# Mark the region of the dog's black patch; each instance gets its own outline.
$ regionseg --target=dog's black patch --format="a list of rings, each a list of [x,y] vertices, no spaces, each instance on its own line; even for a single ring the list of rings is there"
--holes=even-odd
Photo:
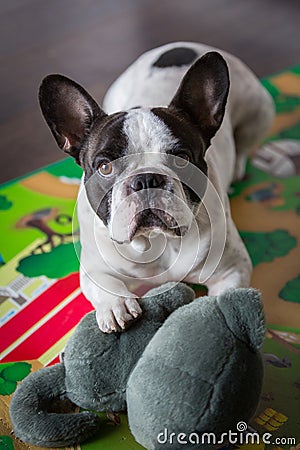
[[[106,226],[107,226],[111,213],[111,207],[112,193],[112,189],[110,189],[104,196],[100,202],[99,206],[96,212]]]
[[[177,47],[164,53],[153,63],[153,67],[163,68],[175,66],[179,67],[190,64],[196,59],[198,55],[193,49],[185,47]]]
[[[111,215],[112,185],[105,186],[100,177],[101,176],[96,173],[85,182],[86,193],[91,206],[95,212],[105,225],[107,225]]]
[[[127,112],[120,112],[109,116],[95,123],[81,153],[82,155],[81,163],[85,172],[85,186],[89,202],[96,213],[105,225],[108,223],[111,212],[111,206],[112,188],[119,170],[121,169],[122,162],[121,158],[125,155],[128,142],[126,137],[123,131],[123,127]],[[106,178],[101,176],[98,172],[98,168],[102,159],[118,162],[115,172],[111,177]]]
[[[190,173],[188,164],[185,168],[177,170],[176,166],[172,167],[182,181],[187,180],[186,185],[183,181],[183,186],[186,194],[192,203],[199,203],[206,189],[207,164],[204,158],[206,147],[198,128],[182,114],[178,113],[174,109],[158,107],[150,110],[156,115],[165,123],[172,134],[178,141],[178,143],[174,149],[169,149],[168,154],[176,156],[183,152],[188,153],[190,162],[202,172],[204,176],[198,181],[189,178],[200,175],[194,172]],[[189,186],[197,185],[197,192]]]
[[[125,150],[127,146],[127,139],[123,131],[123,126],[127,112],[118,112],[102,119],[96,120],[80,152],[80,164],[83,168],[85,172],[85,181],[87,181],[94,173],[97,169],[102,158],[106,158],[112,161],[124,156]]]

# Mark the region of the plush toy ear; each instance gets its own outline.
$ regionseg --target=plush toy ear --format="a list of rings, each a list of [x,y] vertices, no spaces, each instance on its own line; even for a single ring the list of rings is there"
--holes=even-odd
[[[262,301],[260,292],[254,289],[239,288],[239,289],[229,290],[217,297],[217,302],[228,326],[237,339],[241,340],[247,344],[255,351],[260,349],[263,343],[265,334],[265,322]]]
[[[152,316],[157,320],[164,320],[174,311],[184,305],[191,303],[195,297],[194,291],[187,285],[183,283],[169,282],[154,288],[149,291],[140,299],[140,303],[144,312],[147,312],[148,317]]]
[[[39,100],[41,109],[45,119],[51,130],[60,148],[75,158],[79,163],[79,155],[81,144],[88,133],[95,119],[102,116],[105,117],[106,115],[91,96],[78,84],[65,76],[53,74],[48,76],[43,80],[39,90]]]
[[[229,90],[229,73],[227,64],[222,56],[216,52],[208,52],[193,64],[184,77],[172,101],[169,106],[181,110],[189,115],[192,120],[201,130],[204,140],[208,146],[210,141],[219,128],[222,122]]]

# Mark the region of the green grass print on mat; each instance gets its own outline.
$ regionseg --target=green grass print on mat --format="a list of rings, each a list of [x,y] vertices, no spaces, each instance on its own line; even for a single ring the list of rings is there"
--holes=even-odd
[[[23,380],[30,373],[31,367],[30,363],[24,362],[16,362],[14,363],[0,364],[0,395],[10,395],[15,391],[17,386],[17,382]]]

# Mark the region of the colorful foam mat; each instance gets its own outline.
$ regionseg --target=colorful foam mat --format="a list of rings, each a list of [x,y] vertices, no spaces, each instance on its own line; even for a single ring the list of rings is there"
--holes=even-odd
[[[266,429],[275,437],[290,436],[296,439],[295,444],[277,443],[268,447],[260,445],[250,447],[260,449],[269,448],[274,450],[300,448],[300,176],[300,66],[261,80],[275,100],[277,114],[272,130],[264,145],[255,151],[248,163],[246,176],[244,180],[232,186],[230,196],[233,218],[247,247],[254,266],[252,286],[259,288],[263,293],[268,329],[264,350],[265,355],[265,378],[263,396],[252,426],[262,434]],[[74,209],[82,170],[69,158],[57,163],[0,186],[0,223],[1,229],[0,254],[0,362],[5,365],[14,361],[37,360],[44,366],[58,362],[58,356],[79,321],[92,307],[79,290],[78,229]],[[110,427],[103,438],[83,445],[82,449],[137,449],[141,447],[135,443],[128,430],[126,416],[122,416],[122,426],[117,430]],[[0,438],[0,450],[10,449],[10,437]],[[200,293],[202,289],[194,285],[196,292]]]

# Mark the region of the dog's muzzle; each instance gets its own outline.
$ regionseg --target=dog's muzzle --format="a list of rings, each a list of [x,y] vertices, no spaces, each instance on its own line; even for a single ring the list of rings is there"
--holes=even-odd
[[[114,209],[111,222],[111,238],[119,243],[130,242],[137,237],[142,235],[148,236],[149,231],[156,229],[173,236],[183,236],[188,230],[191,219],[191,213],[183,197],[179,186],[172,177],[165,173],[157,172],[154,170],[135,173],[128,177],[119,185],[119,189],[115,191],[115,200],[114,204],[119,206]]]
[[[134,218],[132,222],[129,226],[129,240],[131,241],[140,230],[142,235],[145,230],[154,229],[160,229],[176,236],[183,236],[187,232],[188,228],[187,226],[179,226],[175,219],[171,215],[164,211],[156,208],[151,209],[147,209],[137,214]]]
[[[169,185],[167,176],[159,173],[141,173],[134,176],[130,181],[129,188],[132,192],[137,192],[144,191],[143,193],[147,199],[145,203],[148,207],[137,213],[129,227],[130,229],[130,240],[134,237],[138,230],[142,230],[155,228],[159,228],[165,231],[170,231],[174,234],[179,236],[183,234],[184,230],[180,228],[173,216],[164,210],[157,207],[157,198],[154,202],[154,197],[156,197],[154,189],[158,189],[168,191]]]

